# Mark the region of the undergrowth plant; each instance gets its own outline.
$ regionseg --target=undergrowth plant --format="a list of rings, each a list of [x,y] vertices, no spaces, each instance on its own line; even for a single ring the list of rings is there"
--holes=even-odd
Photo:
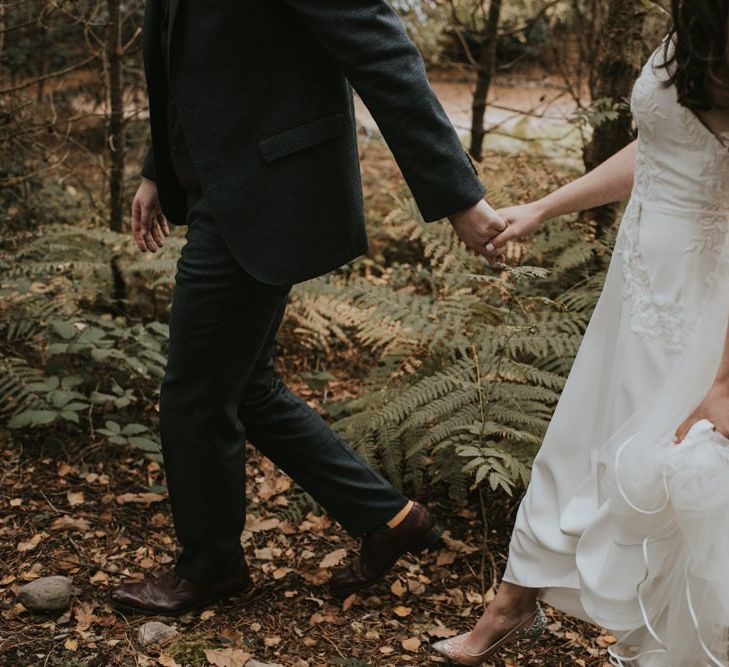
[[[481,485],[508,493],[528,480],[530,465],[540,443],[601,288],[609,258],[610,240],[601,244],[573,219],[553,220],[531,240],[511,246],[506,265],[491,266],[467,252],[447,224],[424,225],[411,198],[401,197],[385,220],[370,229],[374,252],[346,269],[296,287],[288,314],[299,344],[324,360],[331,354],[363,354],[374,361],[356,399],[328,406],[336,427],[364,457],[383,471],[396,484],[421,494],[426,487],[444,484],[455,501],[463,501],[472,487]],[[140,257],[126,234],[53,224],[11,256],[0,257],[0,414],[12,429],[66,429],[88,442],[133,447],[159,460],[159,444],[154,434],[159,383],[164,369],[168,332],[165,323],[181,237],[171,237],[160,255]],[[514,180],[490,198],[493,204],[533,196],[519,191],[520,181]],[[306,381],[326,385],[332,376],[318,368]],[[530,179],[529,170],[520,168],[522,179]]]
[[[47,428],[71,432],[89,442],[106,441],[113,445],[129,445],[153,460],[161,460],[159,442],[146,422],[156,403],[159,383],[164,370],[168,331],[167,324],[141,316],[137,311],[149,312],[149,294],[165,284],[169,293],[174,254],[180,243],[173,241],[163,255],[142,262],[132,255],[127,236],[103,230],[57,225],[49,228],[0,264],[0,413],[10,429]],[[146,285],[146,291],[129,294],[136,284]]]
[[[337,408],[345,413],[335,426],[367,460],[380,466],[393,482],[421,493],[427,485],[444,483],[455,501],[464,501],[470,488],[482,484],[511,493],[514,487],[528,481],[531,461],[537,451],[597,299],[610,255],[609,249],[570,220],[556,220],[537,235],[533,242],[512,247],[508,264],[489,267],[466,251],[448,225],[423,225],[411,200],[403,200],[380,232],[408,242],[418,249],[419,261],[395,262],[374,272],[347,277],[333,276],[298,287],[289,315],[310,344],[326,350],[334,341],[369,350],[379,360],[366,379],[361,396]]]

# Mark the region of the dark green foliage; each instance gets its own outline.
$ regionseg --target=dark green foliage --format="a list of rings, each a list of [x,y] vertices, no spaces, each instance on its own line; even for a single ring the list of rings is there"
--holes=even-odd
[[[63,423],[91,439],[105,438],[110,444],[132,446],[154,460],[161,460],[158,443],[149,426],[138,422],[148,420],[147,409],[156,403],[159,383],[165,369],[168,326],[154,320],[144,323],[128,315],[126,288],[137,280],[152,287],[170,282],[168,261],[163,257],[148,262],[132,261],[128,236],[105,231],[59,226],[52,227],[15,254],[13,261],[3,262],[1,275],[3,300],[0,312],[0,409],[11,429],[54,428]],[[172,253],[179,245],[171,241]]]

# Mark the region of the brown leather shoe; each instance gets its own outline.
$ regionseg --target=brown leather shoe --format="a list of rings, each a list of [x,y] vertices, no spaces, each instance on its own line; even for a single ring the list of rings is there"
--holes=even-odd
[[[344,596],[372,585],[381,581],[404,553],[416,554],[432,547],[438,542],[443,531],[442,527],[437,524],[426,508],[415,502],[413,507],[403,521],[394,528],[381,528],[363,536],[360,557],[352,563],[334,572],[329,584],[332,594]]]
[[[204,607],[231,596],[249,592],[253,586],[247,566],[244,566],[237,575],[213,584],[197,584],[172,573],[153,578],[149,578],[142,581],[123,584],[111,591],[111,599],[115,607],[121,611],[156,615],[175,616]]]

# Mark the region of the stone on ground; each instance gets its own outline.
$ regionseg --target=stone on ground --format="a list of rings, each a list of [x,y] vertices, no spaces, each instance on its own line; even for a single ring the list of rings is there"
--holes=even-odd
[[[64,610],[69,606],[72,592],[72,583],[70,579],[64,576],[49,576],[40,578],[23,586],[18,593],[18,601],[30,611],[46,612]]]
[[[144,645],[157,645],[162,644],[179,634],[175,628],[164,623],[156,621],[144,623],[139,629],[138,636],[139,642]]]

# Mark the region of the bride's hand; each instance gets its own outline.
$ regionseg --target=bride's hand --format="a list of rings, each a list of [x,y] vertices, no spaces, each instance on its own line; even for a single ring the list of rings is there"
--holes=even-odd
[[[699,420],[705,419],[711,422],[719,433],[729,438],[729,384],[715,384],[701,403],[683,423],[678,427],[674,443],[679,444],[683,441],[691,427]]]
[[[528,204],[501,209],[496,212],[507,224],[507,228],[491,240],[487,247],[487,252],[493,256],[502,255],[507,244],[511,241],[534,232],[546,221],[547,217],[539,202],[533,202]]]

